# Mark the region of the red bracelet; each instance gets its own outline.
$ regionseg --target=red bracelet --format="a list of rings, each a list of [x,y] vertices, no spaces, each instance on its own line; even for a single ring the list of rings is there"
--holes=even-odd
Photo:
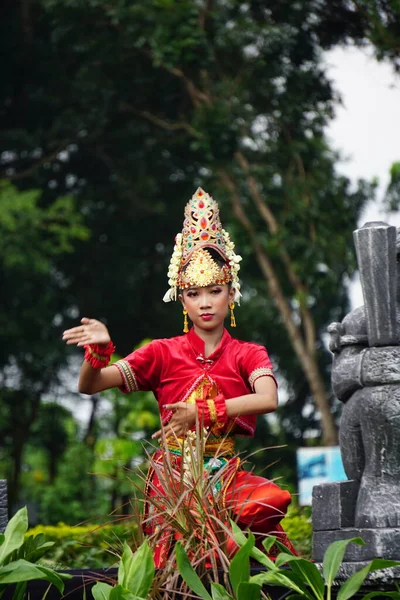
[[[111,356],[115,350],[115,346],[111,341],[105,346],[97,344],[93,344],[85,345],[85,353],[84,357],[85,361],[89,363],[92,367],[97,369],[105,367],[109,364]]]
[[[228,421],[228,417],[226,409],[226,401],[223,395],[219,394],[214,398],[207,398],[204,400],[200,399],[196,401],[199,421],[206,427],[211,427],[214,425],[221,427]]]

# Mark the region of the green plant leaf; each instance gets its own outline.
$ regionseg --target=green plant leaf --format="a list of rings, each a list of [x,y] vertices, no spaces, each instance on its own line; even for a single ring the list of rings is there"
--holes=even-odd
[[[153,582],[155,567],[152,552],[146,539],[137,550],[133,554],[127,543],[125,543],[121,560],[118,572],[118,582],[123,588],[140,597],[146,598]]]
[[[181,576],[191,590],[204,600],[212,600],[212,598],[209,594],[191,565],[186,553],[180,542],[178,542],[175,549],[178,568]]]
[[[281,553],[276,560],[276,565],[279,567],[285,564],[290,564],[290,567],[294,573],[310,587],[315,597],[320,600],[324,600],[324,593],[325,587],[323,578],[315,564],[303,558],[291,554]]]
[[[55,542],[53,541],[46,541],[44,534],[39,534],[39,535],[27,537],[22,545],[11,553],[7,557],[3,563],[4,564],[20,559],[24,559],[32,563],[37,563],[48,550],[54,546]]]
[[[71,578],[71,575],[65,574],[57,573],[51,569],[41,566],[37,566],[22,559],[19,560],[4,566],[0,567],[0,584],[7,584],[40,579],[54,584],[61,593],[64,591],[64,584],[63,580]]]
[[[265,549],[268,554],[271,548],[276,542],[276,536],[268,536],[262,540],[262,544]]]
[[[335,577],[343,560],[344,554],[349,543],[354,543],[360,545],[365,545],[364,541],[360,537],[347,540],[339,540],[330,544],[325,553],[323,561],[323,573],[326,585],[330,588]]]
[[[275,542],[281,552],[288,553],[293,556],[297,556],[297,555],[291,552],[290,549],[277,538],[275,538]]]
[[[258,584],[247,582],[241,582],[238,587],[237,600],[259,600],[261,596],[261,586]]]
[[[294,573],[289,571],[285,572],[281,570],[276,570],[274,571],[270,571],[256,575],[250,578],[250,583],[256,583],[260,585],[269,584],[287,588],[294,591],[302,597],[311,600],[316,600],[308,591],[303,581]]]
[[[130,594],[131,596],[130,591],[125,589],[122,585],[118,584],[111,589],[109,597],[109,600],[120,600],[125,597],[124,594],[125,592],[129,598]]]
[[[222,585],[218,583],[212,582],[211,584],[211,588],[212,596],[213,600],[233,600],[233,598],[232,597]]]
[[[0,547],[0,564],[2,565],[6,557],[24,543],[24,536],[28,527],[28,521],[27,508],[23,507],[14,515],[8,523],[4,533],[4,539],[3,543]]]
[[[229,577],[235,595],[237,596],[238,592],[238,587],[241,582],[248,582],[250,577],[250,563],[249,558],[252,550],[255,544],[255,539],[253,534],[250,531],[246,542],[234,556],[229,567]]]
[[[337,600],[347,600],[355,595],[370,572],[387,568],[398,566],[400,565],[399,561],[394,561],[382,559],[374,559],[362,569],[353,574],[340,588],[337,596]]]
[[[384,597],[393,598],[396,600],[400,600],[400,592],[395,592],[397,591],[390,592],[379,591],[375,592],[371,592],[364,596],[362,600],[368,600],[371,598],[379,597],[380,598]]]
[[[109,600],[109,597],[111,592],[113,588],[112,586],[103,582],[97,582],[92,588],[91,590],[94,600]]]
[[[16,585],[15,590],[13,594],[12,600],[23,600],[27,584],[26,580],[25,582],[21,582]]]
[[[262,565],[271,570],[278,570],[274,562],[265,555],[262,551],[255,547],[253,547],[251,551],[251,557],[258,561]],[[242,547],[247,541],[247,537],[240,528],[235,522],[231,520],[230,522],[235,541]]]

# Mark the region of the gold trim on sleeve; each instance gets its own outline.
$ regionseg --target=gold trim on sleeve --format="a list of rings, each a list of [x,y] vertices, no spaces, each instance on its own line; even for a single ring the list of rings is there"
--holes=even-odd
[[[267,367],[261,367],[256,369],[250,374],[250,375],[248,380],[251,388],[254,393],[254,386],[255,382],[259,377],[266,376],[271,376],[275,381],[275,378],[272,369]]]
[[[126,390],[129,392],[134,392],[139,390],[135,375],[129,364],[126,360],[122,359],[113,364],[119,369],[122,376]]]

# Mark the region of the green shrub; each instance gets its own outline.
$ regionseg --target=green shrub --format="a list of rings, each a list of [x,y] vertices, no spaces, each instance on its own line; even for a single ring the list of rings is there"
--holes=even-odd
[[[305,558],[310,558],[312,553],[312,532],[311,511],[311,507],[301,507],[293,505],[289,508],[287,516],[283,519],[281,523],[294,547],[299,555]]]
[[[116,565],[122,553],[124,541],[133,548],[137,547],[138,528],[136,520],[125,518],[114,523],[100,524],[88,523],[84,525],[72,526],[62,523],[55,525],[39,525],[27,531],[26,536],[33,536],[40,533],[44,534],[47,540],[56,542],[42,562],[58,569],[65,569],[104,568]]]

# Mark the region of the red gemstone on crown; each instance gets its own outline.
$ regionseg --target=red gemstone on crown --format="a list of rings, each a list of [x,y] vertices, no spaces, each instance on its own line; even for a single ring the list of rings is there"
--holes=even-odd
[[[200,223],[201,227],[204,229],[206,228],[208,223],[206,218],[204,217],[202,217]]]
[[[209,238],[209,234],[206,232],[202,232],[200,237],[203,241],[207,241]]]
[[[198,207],[202,209],[203,207],[204,209],[204,203],[201,199],[198,204]]]

